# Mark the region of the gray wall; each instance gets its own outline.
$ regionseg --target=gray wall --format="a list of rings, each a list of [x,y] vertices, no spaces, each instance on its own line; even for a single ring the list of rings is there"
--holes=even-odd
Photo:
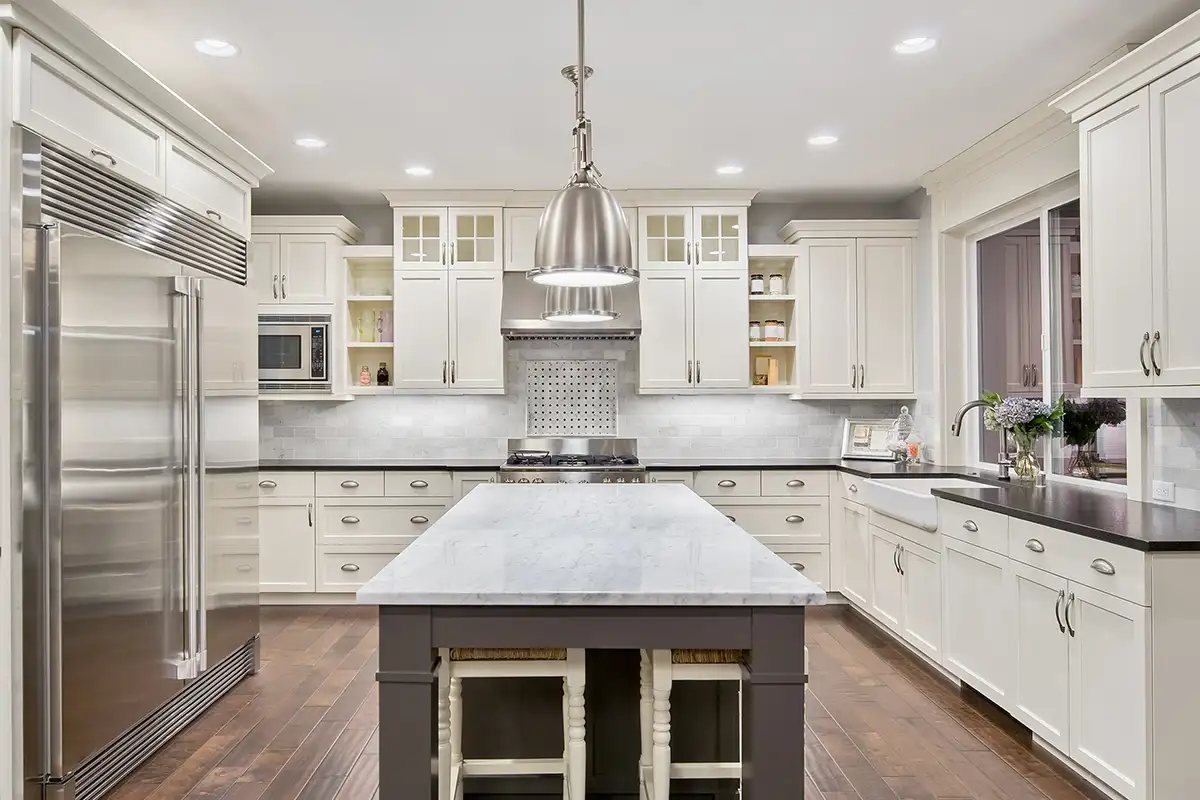
[[[764,202],[750,205],[748,215],[748,241],[752,244],[773,244],[782,242],[778,235],[779,229],[792,220],[875,219],[916,218],[916,214],[906,214],[899,202],[802,202],[798,203]]]
[[[363,238],[357,243],[365,245],[389,245],[393,243],[393,209],[380,197],[379,203],[349,202],[340,202],[319,198],[297,196],[293,197],[261,196],[255,193],[252,198],[253,215],[343,215],[363,230]]]

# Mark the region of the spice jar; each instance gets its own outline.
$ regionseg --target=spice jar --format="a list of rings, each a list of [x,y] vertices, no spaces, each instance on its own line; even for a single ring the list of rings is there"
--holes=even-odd
[[[787,341],[786,323],[782,320],[778,320],[775,322],[777,341]]]
[[[360,386],[371,386],[371,373],[369,367],[366,365],[362,365],[360,370],[359,381]]]
[[[765,289],[764,276],[761,274],[751,274],[750,279],[750,295],[761,295],[765,294]]]
[[[377,385],[383,387],[390,385],[390,375],[385,362],[380,362],[377,374]]]
[[[769,279],[768,290],[770,295],[780,295],[785,294],[785,288],[783,275],[778,273],[769,275]]]
[[[749,340],[753,342],[762,341],[763,339],[763,332],[761,322],[752,320],[749,323]]]
[[[766,320],[764,327],[764,341],[778,341],[777,334],[777,322],[774,320]]]

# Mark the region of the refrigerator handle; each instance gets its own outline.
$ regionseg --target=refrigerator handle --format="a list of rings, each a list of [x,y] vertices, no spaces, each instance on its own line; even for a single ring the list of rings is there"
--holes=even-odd
[[[196,568],[195,523],[196,506],[195,497],[195,437],[196,413],[194,403],[194,389],[195,353],[194,349],[195,323],[193,296],[193,281],[189,278],[180,276],[175,278],[174,292],[181,297],[181,310],[180,351],[182,356],[180,392],[183,430],[182,444],[183,484],[182,500],[183,534],[183,603],[185,618],[185,643],[182,663],[177,666],[176,678],[183,679],[197,677],[196,658],[199,648],[196,606],[197,582]]]
[[[197,668],[200,673],[207,670],[207,568],[206,481],[206,445],[205,424],[206,412],[204,358],[205,313],[204,280],[197,278],[192,281],[194,302],[193,335],[195,358],[194,366],[195,388],[192,395],[195,406],[195,497],[196,501],[195,528],[193,539],[196,564],[195,572],[197,589],[195,607],[197,630]]]

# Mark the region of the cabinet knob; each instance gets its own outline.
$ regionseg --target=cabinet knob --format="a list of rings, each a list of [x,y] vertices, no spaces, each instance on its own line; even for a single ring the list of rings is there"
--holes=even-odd
[[[719,481],[717,485],[723,488],[730,488],[736,486],[736,481],[728,479],[724,479]]]
[[[277,488],[277,483],[272,480],[261,480],[258,484],[260,488],[265,488],[272,489]]]
[[[410,522],[414,524],[427,524],[430,520],[426,517],[421,515],[417,515],[410,518]]]
[[[1035,538],[1031,538],[1026,542],[1025,547],[1029,550],[1036,553],[1045,553],[1045,546],[1041,541]]]
[[[806,565],[800,562],[794,562],[790,565],[797,571],[803,573],[806,569]]]
[[[1100,574],[1110,576],[1115,575],[1115,568],[1110,561],[1100,558],[1092,561],[1090,567]]]
[[[790,515],[786,517],[786,522],[796,524],[804,522],[804,518],[799,515]]]
[[[961,525],[964,529],[970,532],[978,532],[978,525],[972,520],[967,520]]]
[[[341,487],[349,489],[359,488],[360,484],[354,480],[345,480],[340,483]]]
[[[359,524],[361,520],[357,517],[348,515],[341,518],[341,522],[344,524]]]
[[[410,482],[410,487],[419,489],[422,488],[427,488],[429,484],[426,481],[417,479]]]
[[[789,480],[786,484],[787,487],[792,488],[797,488],[802,487],[806,485],[804,481],[797,479],[792,479],[794,480]]]
[[[359,565],[352,563],[347,563],[340,566],[341,571],[354,573],[360,570]]]

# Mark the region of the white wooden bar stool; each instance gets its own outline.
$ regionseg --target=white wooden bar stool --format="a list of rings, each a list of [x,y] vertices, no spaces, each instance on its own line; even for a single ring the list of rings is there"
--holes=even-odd
[[[507,649],[452,648],[439,650],[438,685],[438,800],[462,800],[464,778],[548,775],[563,775],[563,800],[584,800],[586,776],[585,727],[585,651],[581,649]],[[563,681],[563,725],[564,750],[560,757],[529,759],[464,759],[462,751],[462,680],[472,678],[527,678],[531,677],[561,677]]]
[[[640,702],[641,759],[640,766],[641,800],[669,800],[671,779],[742,779],[741,749],[741,696],[740,685],[743,678],[746,652],[738,650],[655,650],[641,652]],[[708,762],[672,763],[670,745],[671,733],[670,695],[674,681],[737,681],[739,685],[739,747],[738,760],[734,762]],[[805,674],[808,675],[808,650],[805,646]]]

